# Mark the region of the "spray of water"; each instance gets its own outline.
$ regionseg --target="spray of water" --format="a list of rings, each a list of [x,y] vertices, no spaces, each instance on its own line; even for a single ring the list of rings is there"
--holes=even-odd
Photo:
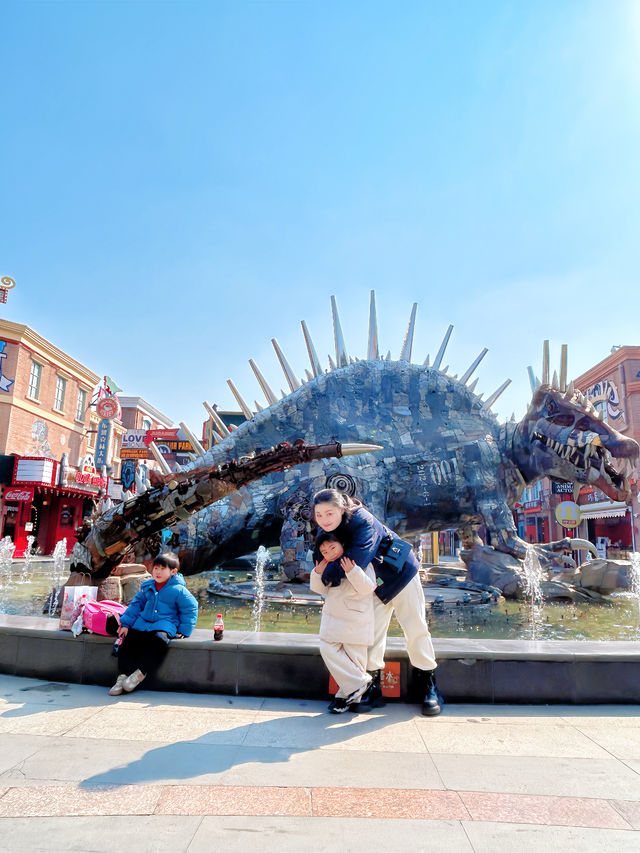
[[[31,579],[32,569],[31,571],[32,552],[33,544],[35,540],[35,536],[29,535],[27,538],[27,544],[25,549],[22,567],[19,580],[21,584],[29,582]]]
[[[529,611],[529,625],[530,639],[539,640],[544,618],[542,605],[543,597],[542,591],[543,571],[534,547],[530,545],[527,548],[522,571],[523,588]]]
[[[640,552],[633,552],[630,556],[631,567],[630,574],[631,585],[630,590],[631,594],[636,598],[638,609],[638,620],[636,624],[636,639],[640,639]]]
[[[67,540],[64,538],[56,543],[53,553],[53,588],[49,598],[48,615],[52,616],[56,610],[58,598],[57,592],[62,585],[67,551]]]
[[[265,579],[265,568],[269,559],[269,551],[263,546],[259,546],[257,553],[255,571],[255,594],[252,615],[254,626],[254,631],[258,633],[261,629],[261,620],[264,603]]]
[[[0,613],[6,613],[8,604],[8,595],[12,580],[13,564],[13,555],[15,550],[15,546],[10,536],[5,536],[0,542]]]

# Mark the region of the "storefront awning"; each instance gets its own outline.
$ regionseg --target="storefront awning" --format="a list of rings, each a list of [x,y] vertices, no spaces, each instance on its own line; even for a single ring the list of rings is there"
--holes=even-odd
[[[591,504],[580,505],[580,515],[581,519],[590,518],[603,518],[624,517],[627,511],[627,505],[622,502],[603,501]]]

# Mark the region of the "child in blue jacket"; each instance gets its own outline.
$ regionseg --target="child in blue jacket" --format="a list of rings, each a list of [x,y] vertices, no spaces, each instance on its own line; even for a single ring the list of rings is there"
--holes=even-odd
[[[152,578],[144,583],[121,617],[118,635],[123,641],[118,654],[118,666],[119,674],[116,682],[108,693],[113,696],[132,691],[149,675],[157,671],[167,654],[170,642],[176,635],[189,636],[196,624],[198,616],[198,602],[186,587],[183,576],[178,573],[179,560],[172,552],[156,556],[151,572]]]

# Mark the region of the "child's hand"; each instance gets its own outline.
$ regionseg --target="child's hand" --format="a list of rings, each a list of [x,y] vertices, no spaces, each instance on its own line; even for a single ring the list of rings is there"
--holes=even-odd
[[[349,573],[356,565],[354,561],[346,556],[343,556],[340,561],[340,564],[345,573]]]
[[[124,626],[120,626],[118,629],[117,633],[118,637],[120,637],[124,638],[127,636],[128,632],[128,628]]]
[[[315,572],[316,572],[321,575],[324,571],[327,566],[327,562],[324,558],[320,563],[316,562],[315,565]]]

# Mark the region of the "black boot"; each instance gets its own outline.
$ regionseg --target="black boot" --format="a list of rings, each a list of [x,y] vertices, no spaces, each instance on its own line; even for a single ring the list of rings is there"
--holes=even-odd
[[[375,708],[382,707],[386,704],[382,694],[381,683],[381,671],[377,670],[369,673],[372,677],[371,681],[365,692],[358,703],[349,704],[349,711],[356,713],[366,713]]]
[[[422,715],[429,716],[434,716],[439,715],[441,711],[442,697],[437,689],[434,670],[425,671],[417,670],[416,673],[419,677],[419,682],[421,691],[424,695],[422,703]]]

